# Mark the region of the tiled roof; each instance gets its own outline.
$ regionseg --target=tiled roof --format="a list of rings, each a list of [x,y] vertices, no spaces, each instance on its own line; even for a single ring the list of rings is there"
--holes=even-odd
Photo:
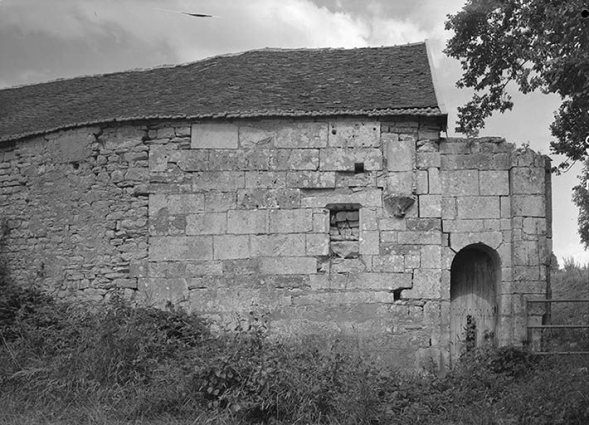
[[[436,97],[425,43],[374,48],[340,49],[306,49],[288,50],[266,49],[209,58],[190,64],[75,78],[0,90],[0,142],[61,129],[101,123],[151,119],[193,119],[288,116],[293,117],[306,116],[311,117],[353,115],[373,116],[396,115],[447,116],[440,108]]]

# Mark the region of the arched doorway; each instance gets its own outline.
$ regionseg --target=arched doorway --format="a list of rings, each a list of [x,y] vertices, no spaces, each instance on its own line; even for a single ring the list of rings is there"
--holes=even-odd
[[[464,351],[487,344],[494,344],[498,310],[497,291],[498,282],[500,278],[500,260],[497,252],[483,244],[468,245],[457,253],[452,263],[451,270],[451,296],[450,323],[451,357],[452,361],[456,360]]]

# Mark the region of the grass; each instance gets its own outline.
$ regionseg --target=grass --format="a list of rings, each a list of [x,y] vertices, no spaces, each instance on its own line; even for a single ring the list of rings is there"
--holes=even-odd
[[[589,366],[587,358],[539,359],[525,351],[509,347],[493,350],[473,351],[463,357],[460,365],[444,377],[428,374],[408,374],[374,364],[343,342],[288,344],[267,339],[265,318],[251,314],[229,333],[212,334],[206,321],[198,316],[170,308],[165,311],[146,308],[134,308],[116,296],[104,306],[83,306],[60,303],[34,289],[22,289],[4,284],[0,291],[0,424],[151,424],[343,424],[584,424],[589,423]]]

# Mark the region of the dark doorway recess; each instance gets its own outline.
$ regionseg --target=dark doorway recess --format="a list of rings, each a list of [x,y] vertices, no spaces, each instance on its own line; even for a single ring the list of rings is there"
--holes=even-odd
[[[454,361],[463,352],[485,344],[494,345],[498,311],[497,289],[500,278],[500,260],[496,251],[483,244],[478,244],[465,247],[454,258],[451,268],[451,307],[450,328],[451,356]]]

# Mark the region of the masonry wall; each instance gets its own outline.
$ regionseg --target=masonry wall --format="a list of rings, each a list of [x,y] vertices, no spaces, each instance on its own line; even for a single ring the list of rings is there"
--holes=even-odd
[[[251,311],[268,316],[273,333],[294,337],[325,335],[349,338],[381,359],[406,367],[448,362],[451,266],[455,254],[467,245],[484,244],[497,252],[501,259],[499,343],[522,343],[523,299],[529,295],[542,297],[546,289],[546,266],[550,251],[547,159],[528,150],[519,150],[497,138],[470,141],[439,139],[439,129],[434,120],[392,118],[380,121],[358,120],[276,120],[190,123],[142,123],[71,130],[19,141],[3,147],[0,177],[4,231],[0,253],[7,276],[22,282],[36,282],[63,296],[100,300],[117,289],[139,302],[163,307],[170,302],[228,324]],[[335,216],[341,210],[358,211],[348,216],[358,240],[337,241],[333,231],[344,222]]]

